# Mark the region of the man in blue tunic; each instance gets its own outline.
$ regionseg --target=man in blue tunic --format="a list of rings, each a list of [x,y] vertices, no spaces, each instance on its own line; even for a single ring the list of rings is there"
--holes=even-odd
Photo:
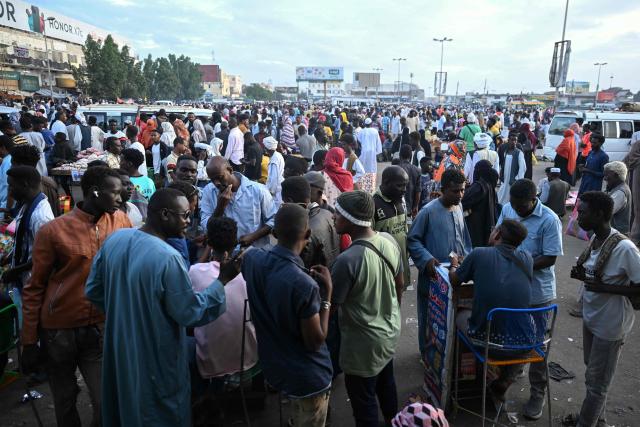
[[[602,187],[604,176],[604,165],[609,162],[609,157],[601,148],[605,141],[604,135],[595,132],[591,134],[590,142],[591,140],[592,149],[586,159],[586,164],[578,166],[582,175],[582,178],[578,193],[580,195],[588,191],[602,191]]]
[[[130,229],[120,230],[108,238],[95,258],[86,287],[86,297],[106,313],[102,378],[103,415],[102,424],[106,426],[191,426],[190,389],[187,352],[185,344],[185,327],[204,325],[216,319],[225,309],[225,295],[223,286],[239,273],[239,259],[229,260],[221,264],[219,277],[201,293],[194,293],[182,256],[165,241],[169,238],[183,238],[190,221],[189,203],[182,193],[173,189],[161,189],[152,195],[149,205],[147,223],[140,230]]]

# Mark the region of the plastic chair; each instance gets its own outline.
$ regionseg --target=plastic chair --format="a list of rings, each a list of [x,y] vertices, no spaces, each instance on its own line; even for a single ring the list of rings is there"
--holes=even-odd
[[[455,410],[460,409],[482,419],[482,427],[488,421],[500,425],[506,425],[498,422],[503,404],[498,408],[496,417],[492,420],[486,417],[487,372],[489,366],[504,366],[542,362],[545,364],[548,414],[549,427],[552,427],[551,398],[549,380],[548,357],[558,309],[557,305],[553,304],[545,307],[529,309],[494,308],[487,315],[487,324],[484,341],[476,339],[470,339],[462,330],[457,330],[456,337],[456,356],[454,374],[454,392],[452,398]],[[460,405],[458,385],[459,381],[460,342],[470,349],[475,359],[483,365],[482,402],[482,413],[480,414]],[[524,325],[515,321],[518,317],[526,322],[530,334],[526,336],[521,335],[517,337],[501,337],[503,342],[495,342],[496,331],[492,330],[492,323],[496,322],[496,317],[504,317],[503,323]],[[506,351],[512,353],[512,357],[503,357]],[[494,357],[497,352],[502,352],[501,357]]]

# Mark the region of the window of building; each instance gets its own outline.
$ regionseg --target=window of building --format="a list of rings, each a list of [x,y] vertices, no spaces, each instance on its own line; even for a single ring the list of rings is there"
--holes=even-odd
[[[77,55],[72,54],[68,54],[68,61],[71,63],[76,63],[78,62]]]

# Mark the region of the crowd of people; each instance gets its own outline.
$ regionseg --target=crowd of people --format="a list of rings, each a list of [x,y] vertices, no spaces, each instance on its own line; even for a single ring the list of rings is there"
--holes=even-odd
[[[555,265],[563,253],[562,222],[570,189],[579,180],[577,222],[592,238],[576,265],[574,276],[582,282],[576,315],[582,316],[587,393],[580,412],[565,418],[567,425],[594,426],[604,422],[606,398],[623,344],[633,324],[635,302],[640,281],[640,253],[636,247],[640,218],[633,215],[640,189],[636,184],[640,162],[640,132],[625,162],[610,162],[602,147],[606,138],[576,124],[566,131],[554,163],[537,186],[532,180],[536,152],[553,112],[394,105],[351,108],[299,104],[281,105],[214,106],[212,117],[179,116],[160,109],[152,115],[141,113],[121,126],[116,120],[101,125],[77,111],[77,103],[36,105],[0,122],[0,203],[7,234],[13,237],[3,257],[3,304],[15,303],[20,309],[23,372],[46,378],[51,388],[58,426],[79,426],[76,370],[80,370],[91,399],[94,425],[191,425],[192,403],[208,392],[224,393],[231,382],[245,387],[247,375],[291,400],[291,425],[324,426],[328,419],[333,381],[342,373],[356,426],[378,426],[380,411],[387,426],[448,425],[442,410],[417,402],[399,412],[393,363],[400,333],[402,295],[411,282],[411,267],[417,268],[418,352],[424,364],[427,347],[429,284],[446,265],[451,285],[474,281],[473,306],[458,313],[457,327],[474,340],[485,340],[486,315],[492,308],[540,308],[556,301]],[[104,155],[88,165],[80,180],[81,196],[65,215],[58,204],[63,191],[69,195],[69,181],[47,176],[91,147]],[[530,397],[521,413],[534,420],[542,417],[547,377],[544,362],[529,366]],[[490,387],[493,397],[501,401],[520,369],[504,369]],[[501,324],[495,335],[509,337],[511,325]],[[379,162],[391,162],[378,178]]]

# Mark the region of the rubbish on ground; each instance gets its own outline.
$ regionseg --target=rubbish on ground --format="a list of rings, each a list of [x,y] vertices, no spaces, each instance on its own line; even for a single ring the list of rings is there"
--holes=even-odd
[[[517,424],[518,422],[517,412],[509,412],[508,411],[507,416],[509,420],[512,424]]]
[[[549,376],[556,381],[569,380],[575,378],[575,373],[566,370],[562,366],[555,362],[549,362],[548,366],[549,370]]]
[[[405,324],[409,325],[410,324],[418,324],[418,320],[415,318],[409,317],[405,319]]]
[[[22,396],[21,401],[22,404],[26,403],[31,400],[40,399],[44,396],[42,394],[35,390],[30,390]]]

